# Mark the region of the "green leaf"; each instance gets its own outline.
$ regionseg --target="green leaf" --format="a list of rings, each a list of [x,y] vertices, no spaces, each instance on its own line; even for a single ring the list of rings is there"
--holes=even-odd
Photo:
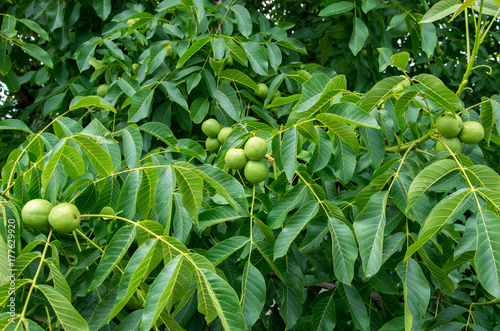
[[[176,302],[181,299],[183,295],[187,292],[191,283],[193,270],[193,265],[182,253],[167,264],[154,280],[150,287],[144,306],[144,314],[142,320],[141,330],[150,330],[157,320],[161,313],[165,308],[168,312]]]
[[[232,87],[226,84],[219,86],[217,90],[214,94],[214,98],[218,101],[221,107],[227,115],[237,122],[239,123],[242,111],[240,103],[238,97],[236,93]]]
[[[146,87],[136,92],[132,97],[132,104],[128,112],[128,122],[135,123],[145,118],[150,114],[151,110],[154,93],[155,90]]]
[[[122,130],[123,143],[124,157],[126,162],[129,169],[133,169],[137,167],[141,158],[143,142],[142,137],[139,130],[136,126],[129,126]]]
[[[284,133],[283,138],[281,145],[282,160],[284,168],[287,178],[290,183],[293,181],[297,167],[297,152],[298,136],[296,127],[291,127]]]
[[[222,79],[229,79],[233,81],[241,84],[253,90],[257,90],[257,84],[248,76],[244,73],[238,70],[234,69],[227,69],[222,71],[218,76]]]
[[[329,114],[319,114],[316,119],[326,125],[330,131],[331,131],[349,146],[354,152],[359,153],[359,142],[357,137],[352,128],[348,125],[344,123],[335,121]]]
[[[353,20],[353,29],[351,37],[349,41],[349,47],[352,52],[355,56],[360,52],[364,45],[369,35],[369,31],[364,22],[360,18],[356,17]]]
[[[247,38],[249,37],[252,32],[252,20],[248,11],[246,8],[240,5],[234,5],[230,7],[233,12],[234,12],[239,30],[241,34]]]
[[[480,207],[476,215],[477,223],[477,247],[474,262],[479,280],[483,288],[494,297],[500,297],[500,217]]]
[[[295,207],[303,198],[306,192],[307,188],[305,183],[300,182],[282,196],[276,203],[271,211],[270,211],[266,220],[268,226],[272,229],[276,229],[282,226],[286,216],[288,212],[295,208]]]
[[[69,302],[71,302],[71,290],[66,280],[66,279],[61,272],[56,260],[52,259],[53,258],[49,258],[46,260],[50,270],[50,274],[51,274],[55,289],[65,297],[68,301]]]
[[[250,260],[248,260],[244,268],[242,275],[241,305],[242,309],[242,313],[245,319],[246,326],[249,327],[253,326],[259,318],[263,308],[264,308],[266,295],[266,283],[264,278],[259,270],[251,264]]]
[[[392,95],[393,88],[406,79],[402,77],[398,76],[392,76],[384,79],[375,84],[364,96],[361,102],[360,106],[362,110],[369,113],[375,106],[385,101],[388,97]]]
[[[429,188],[435,183],[437,182],[446,175],[455,170],[459,169],[457,164],[454,160],[446,159],[438,161],[425,168],[416,176],[411,185],[408,192],[408,202],[406,211],[408,211],[412,206],[425,192]]]
[[[97,266],[93,281],[90,285],[89,289],[93,289],[100,285],[117,265],[123,257],[134,240],[136,230],[135,227],[130,225],[122,228],[114,235],[109,243],[106,247],[100,262]]]
[[[333,145],[331,140],[329,136],[326,131],[320,128],[315,128],[318,134],[319,138],[309,162],[309,168],[312,173],[322,170],[325,166],[326,167],[330,160],[332,156],[332,151]],[[336,154],[336,151],[333,152]]]
[[[242,215],[248,215],[248,202],[247,202],[244,189],[240,182],[222,170],[216,167],[205,165],[196,168],[196,173],[212,186],[216,191],[218,193],[228,201],[228,203]]]
[[[471,194],[470,196],[471,190],[467,188],[463,188],[446,197],[442,200],[432,209],[419,233],[418,240],[408,248],[405,257],[405,262],[409,259],[413,253],[419,249],[429,240],[446,224],[450,224],[457,220],[470,206]]]
[[[112,55],[121,60],[124,60],[124,55],[122,51],[115,43],[108,39],[103,39],[103,41],[104,45],[108,48]]]
[[[388,193],[387,191],[377,193],[371,197],[367,205],[357,216],[353,224],[354,229],[359,246],[360,255],[362,260],[363,270],[366,277],[371,277],[378,272],[382,264],[384,230],[386,222],[386,208]]]
[[[406,67],[407,67],[409,62],[410,56],[408,52],[401,52],[391,56],[391,64],[399,69],[404,72]]]
[[[341,14],[350,11],[355,8],[354,7],[354,3],[346,1],[342,1],[329,5],[320,11],[319,16],[329,16]]]
[[[332,237],[333,274],[344,284],[351,284],[354,274],[354,263],[358,255],[358,249],[354,235],[349,227],[343,222],[333,217],[329,213],[328,218],[328,228]]]
[[[156,248],[157,241],[156,239],[152,239],[140,246],[133,254],[124,270],[119,284],[115,307],[108,317],[108,322],[118,314],[134,294],[141,281],[147,274],[148,268]]]
[[[325,118],[327,116],[331,118],[332,121],[336,121],[341,122],[348,124],[352,124],[358,126],[363,126],[375,128],[380,128],[377,121],[373,116],[366,112],[362,110],[358,105],[350,103],[338,103],[333,106],[330,110],[331,114],[330,113],[324,114]]]
[[[164,81],[161,83],[163,87],[164,86],[167,91],[169,99],[176,103],[186,110],[189,110],[189,106],[186,100],[186,99],[179,89],[172,83],[170,82]]]
[[[298,39],[292,38],[283,38],[275,42],[276,46],[277,45],[288,48],[295,51],[303,54],[307,54],[306,48],[305,47]]]
[[[47,66],[51,68],[53,67],[53,63],[48,53],[38,46],[33,44],[23,44],[25,45],[21,46],[24,51],[25,52],[30,56],[41,62],[42,64]]]
[[[431,58],[433,54],[438,40],[437,39],[436,29],[433,23],[425,23],[421,25],[422,33],[421,38],[422,50],[426,53],[427,57]]]
[[[81,155],[76,149],[66,144],[62,149],[62,153],[60,157],[65,171],[72,179],[76,179],[85,173],[85,165]]]
[[[407,262],[398,264],[396,271],[403,282],[404,296],[404,308],[405,330],[421,330],[421,327],[424,321],[427,308],[430,298],[430,288],[425,276],[417,262],[410,258]]]
[[[366,331],[370,330],[370,320],[366,308],[365,304],[362,299],[356,288],[343,283],[344,284],[339,285],[338,290],[339,293],[348,306],[351,313],[351,316],[355,327],[361,330]]]
[[[187,167],[186,168],[187,164],[183,163],[176,163],[174,166],[176,175],[176,179],[178,184],[179,190],[182,196],[182,203],[184,207],[192,218],[197,222],[198,214],[198,210],[200,209],[203,198],[203,179],[196,173],[191,169]]]
[[[71,139],[75,140],[86,153],[90,160],[93,166],[100,175],[105,177],[111,175],[113,171],[113,164],[109,154],[98,144],[93,140],[84,136],[75,136]]]
[[[316,201],[310,201],[302,206],[290,219],[286,224],[284,229],[280,233],[276,241],[274,248],[274,260],[287,254],[289,248],[292,243],[298,235],[306,226],[311,219],[318,213],[319,207],[319,203]]]
[[[431,273],[448,295],[452,295],[455,290],[455,284],[447,274],[430,259],[424,248],[419,249],[419,254]]]
[[[80,108],[93,107],[107,109],[115,113],[116,113],[116,109],[107,101],[104,99],[97,96],[90,96],[84,97],[76,96],[71,102],[69,110],[73,111]]]
[[[112,8],[111,7],[111,0],[93,0],[93,7],[95,10],[98,16],[104,21],[106,20],[110,13]]]
[[[350,182],[354,173],[356,166],[356,153],[343,141],[337,136],[334,136],[333,151],[334,156],[333,169],[334,174],[340,181],[346,185]]]
[[[67,331],[85,331],[90,329],[86,321],[63,295],[59,292],[53,288],[47,285],[40,284],[35,286],[42,292],[49,302],[56,315],[58,320],[63,328]]]
[[[210,42],[210,36],[206,36],[204,37],[199,39],[190,46],[182,55],[179,59],[176,66],[177,69],[181,68],[189,59],[205,45],[209,42]]]
[[[116,296],[118,292],[118,287],[115,287],[108,292],[105,297],[100,300],[97,304],[92,307],[94,310],[89,320],[89,328],[92,330],[98,330],[107,324],[108,319],[110,314],[115,306]]]
[[[317,73],[308,79],[302,86],[302,93],[299,101],[294,108],[294,112],[304,112],[308,110],[319,102],[321,97],[327,89],[331,90],[330,86],[333,79],[328,82],[328,76],[322,73]],[[328,104],[331,100],[329,97],[328,99],[324,98],[320,104],[322,107]],[[320,110],[317,106],[315,110]],[[300,119],[305,119],[302,115]],[[339,77],[335,80],[338,81]]]
[[[267,43],[267,54],[271,67],[276,71],[278,71],[279,66],[281,65],[283,60],[282,53],[282,52],[279,47],[275,44],[271,43]]]
[[[170,146],[173,146],[177,144],[177,140],[168,126],[160,122],[148,122],[141,125],[138,129],[148,133]]]
[[[431,7],[425,14],[421,19],[420,23],[431,23],[441,19],[456,12],[460,7],[461,3],[454,0],[441,0]]]
[[[138,191],[137,198],[137,203],[138,209],[140,214],[143,219],[149,219],[150,212],[153,208],[155,204],[155,200],[156,192],[158,177],[158,168],[147,168],[149,164],[145,164],[146,167],[142,169],[143,173],[141,184]]]
[[[263,76],[267,76],[268,72],[268,62],[265,53],[258,43],[251,41],[253,42],[242,42],[241,45],[245,52],[253,70],[258,74]]]
[[[311,330],[318,331],[329,331],[334,330],[336,323],[336,316],[334,300],[334,296],[333,294],[323,298],[317,302],[313,309],[312,318],[312,326]]]
[[[33,133],[29,127],[21,121],[17,119],[6,119],[1,121],[0,122],[0,130],[18,130],[23,131],[27,133],[33,134]]]
[[[137,200],[137,196],[138,192],[142,179],[142,170],[138,169],[133,171],[128,174],[121,190],[119,196],[116,209],[119,215],[123,217],[128,219],[132,219],[136,212]]]
[[[396,119],[398,119],[405,114],[407,110],[409,105],[412,101],[417,95],[419,91],[413,90],[409,91],[408,91],[401,95],[395,105],[394,109],[396,117]]]
[[[34,21],[24,18],[18,20],[25,25],[41,37],[46,40],[49,41],[49,36],[47,32],[42,28]]]
[[[305,138],[317,144],[319,143],[319,136],[318,131],[314,124],[310,121],[300,121],[295,125],[300,134]]]
[[[427,74],[420,74],[413,79],[417,81],[425,87],[424,93],[428,95],[436,102],[440,105],[453,112],[457,109],[462,109],[461,101],[455,93],[446,87],[442,81],[434,76]]]
[[[90,68],[90,59],[94,57],[96,46],[97,45],[91,44],[85,44],[80,50],[77,55],[76,62],[80,72],[84,71]]]
[[[221,36],[224,40],[226,47],[229,51],[229,53],[233,58],[236,61],[245,67],[249,66],[248,65],[248,59],[246,55],[244,50],[229,37],[225,36]]]
[[[209,298],[219,317],[222,327],[227,331],[242,331],[246,330],[245,322],[237,294],[231,286],[216,274],[207,270],[202,270],[203,274],[200,278],[200,281],[204,283],[205,288],[207,289]]]
[[[204,256],[215,266],[219,265],[222,262],[228,257],[239,249],[246,245],[249,241],[249,239],[245,237],[241,236],[235,236],[237,237],[232,237],[218,243],[210,248]]]

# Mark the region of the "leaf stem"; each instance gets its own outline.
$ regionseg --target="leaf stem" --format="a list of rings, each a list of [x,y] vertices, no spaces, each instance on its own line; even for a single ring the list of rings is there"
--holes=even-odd
[[[418,139],[403,144],[398,146],[388,147],[386,148],[386,152],[391,153],[399,153],[407,151],[407,150],[412,148],[417,145],[422,143],[430,138],[433,132],[433,130],[429,130],[426,134]]]
[[[45,257],[47,250],[50,245],[50,238],[52,234],[52,229],[50,229],[46,242],[46,243],[41,256],[39,265],[35,274],[33,278],[31,286],[27,296],[25,300],[25,304],[21,313],[20,320],[16,327],[14,331],[16,331],[24,320],[27,309],[31,295],[36,285],[36,282],[41,270],[44,263]]]

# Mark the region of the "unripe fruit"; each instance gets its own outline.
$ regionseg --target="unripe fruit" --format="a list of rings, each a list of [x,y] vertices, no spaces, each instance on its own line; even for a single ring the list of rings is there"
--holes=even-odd
[[[233,64],[233,60],[232,56],[229,56],[226,61],[226,65],[228,66],[232,66]]]
[[[217,138],[209,137],[208,137],[205,143],[206,147],[208,151],[214,153],[218,151],[220,147],[220,143]]]
[[[447,145],[452,152],[456,153],[461,152],[462,148],[462,143],[458,137],[453,137],[449,138],[445,137],[441,137],[442,143],[439,140],[436,144],[436,150],[439,154],[439,152],[448,151],[448,149],[443,144],[443,143]]]
[[[255,95],[256,95],[261,98],[264,99],[267,97],[269,90],[269,89],[266,84],[262,83],[260,83],[257,85],[257,89],[255,91]]]
[[[171,44],[171,43],[167,45],[167,51],[166,56],[169,57],[174,57],[175,55],[173,48]]]
[[[134,18],[136,19],[131,19],[127,20],[127,28],[130,29],[138,20],[139,22],[139,18]]]
[[[205,135],[209,137],[216,138],[221,128],[221,126],[217,120],[213,119],[208,119],[202,123],[202,130]]]
[[[280,91],[276,91],[272,96],[270,101],[272,101],[277,98],[280,97],[281,97],[281,93]]]
[[[271,108],[270,111],[271,116],[274,116],[272,117],[277,118],[279,113],[279,109],[277,108]]]
[[[244,168],[244,175],[246,179],[251,183],[249,184],[255,185],[265,180],[267,176],[267,170],[265,166],[262,162],[258,161],[254,161],[250,160],[251,161],[248,161]]]
[[[25,204],[21,212],[23,223],[34,229],[40,229],[44,228],[48,226],[48,217],[51,210],[53,206],[49,201],[42,199],[33,199]]]
[[[75,205],[68,203],[62,203],[57,205],[50,211],[48,219],[50,224],[52,228],[59,232],[71,232],[75,230],[80,224],[81,215],[78,209]]]
[[[131,73],[134,75],[136,75],[138,72],[140,68],[140,64],[136,63],[133,63],[131,66]]]
[[[223,127],[219,132],[217,137],[221,145],[223,145],[232,131],[232,128],[228,127]]]
[[[225,158],[225,162],[228,167],[234,169],[243,169],[247,163],[248,160],[243,149],[235,148],[230,148],[226,153]]]
[[[258,161],[262,159],[267,153],[268,145],[267,147],[267,142],[263,139],[259,137],[250,137],[252,138],[248,139],[244,147],[244,150],[246,155],[249,160]]]
[[[146,293],[142,290],[138,289],[129,300],[126,305],[127,308],[134,310],[142,309],[144,304],[144,301],[146,297]]]
[[[104,206],[100,212],[101,215],[108,215],[112,217],[107,217],[103,216],[102,218],[105,220],[108,220],[113,219],[116,214],[112,207],[108,206]]]
[[[456,137],[460,132],[462,128],[462,121],[459,116],[457,116],[454,114],[446,113],[441,114],[436,121],[436,127],[438,131],[442,136],[450,138],[451,137]]]
[[[106,95],[108,91],[109,87],[107,84],[102,84],[98,87],[97,92],[98,96],[104,98]]]
[[[473,121],[466,121],[463,125],[462,131],[460,133],[459,137],[462,142],[468,144],[476,144],[483,140],[485,132],[484,133],[484,128],[480,123]]]

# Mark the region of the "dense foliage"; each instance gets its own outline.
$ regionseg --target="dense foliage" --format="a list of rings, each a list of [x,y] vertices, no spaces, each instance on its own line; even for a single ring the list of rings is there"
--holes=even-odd
[[[139,330],[344,330],[497,329],[500,316],[500,176],[494,171],[498,169],[500,99],[495,94],[494,77],[485,82],[477,65],[497,56],[493,39],[499,0],[468,1],[442,0],[430,8],[424,2],[334,1],[304,1],[306,14],[299,18],[300,9],[288,18],[298,24],[294,28],[279,11],[285,1],[278,1],[269,21],[256,3],[228,2],[213,4],[204,0],[124,1],[20,1],[1,5],[0,74],[9,91],[0,120],[3,157],[0,193],[0,296],[2,329]],[[229,149],[243,149],[243,164],[265,165],[266,179],[250,175],[237,162],[229,168],[226,157]],[[267,154],[248,150],[247,143],[255,136],[267,141]],[[35,199],[48,200],[55,208],[37,200],[44,220],[22,208]],[[459,130],[436,124],[442,116],[458,122]],[[213,118],[226,128],[221,139],[218,124],[201,124]],[[442,50],[441,61],[431,55]],[[468,56],[456,61],[463,50]],[[447,143],[454,137],[458,146]]]

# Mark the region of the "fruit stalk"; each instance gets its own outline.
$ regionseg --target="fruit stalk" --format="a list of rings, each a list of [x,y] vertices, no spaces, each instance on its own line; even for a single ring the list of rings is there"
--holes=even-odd
[[[398,146],[388,147],[386,147],[386,152],[391,153],[397,153],[404,152],[409,149],[427,140],[431,137],[433,131],[431,130],[423,136],[418,139],[402,144]]]

